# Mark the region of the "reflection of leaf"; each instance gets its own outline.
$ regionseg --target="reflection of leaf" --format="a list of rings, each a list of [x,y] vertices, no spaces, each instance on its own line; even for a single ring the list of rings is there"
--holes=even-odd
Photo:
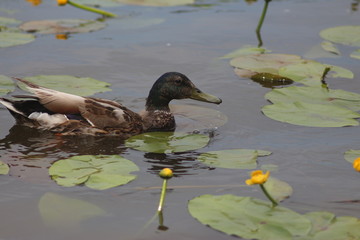
[[[283,181],[277,179],[273,177],[270,177],[264,185],[266,189],[270,194],[276,201],[281,201],[287,198],[292,194],[293,190],[291,186],[287,183]]]
[[[135,179],[135,175],[130,174],[131,172],[139,170],[137,166],[132,162],[120,156],[116,155],[109,156],[103,155],[91,156],[93,155],[82,155],[80,156],[75,156],[68,159],[56,161],[49,169],[49,173],[58,184],[64,186],[73,186],[84,183],[88,187],[94,189],[101,190],[123,185]]]
[[[10,169],[8,165],[5,163],[1,161],[0,162],[0,173],[1,175],[5,175],[8,174]]]
[[[320,36],[325,39],[333,42],[336,43],[353,46],[360,46],[360,26],[338,26],[336,27],[328,28],[323,30],[320,32]]]
[[[20,33],[12,32],[0,32],[0,48],[13,46],[26,44],[31,42],[35,40],[35,37],[31,34]]]
[[[19,27],[24,31],[45,34],[50,34],[71,33],[82,33],[95,31],[104,28],[107,24],[97,21],[93,21],[78,19],[60,19],[56,20],[46,20],[32,21],[24,23]]]
[[[352,126],[356,126],[360,123],[353,118],[360,118],[360,114],[344,108],[332,105],[314,104],[307,103],[303,102],[298,102],[286,103],[280,102],[275,104],[264,106],[261,111],[268,117],[275,120],[289,123],[297,125],[319,127],[335,127]]]
[[[273,103],[277,103],[284,102],[282,103],[298,102],[302,102],[318,104],[335,105],[340,107],[344,107],[354,111],[360,111],[360,94],[354,93],[339,89],[337,90],[327,89],[319,87],[308,87],[292,86],[286,88],[274,89],[266,94],[265,98]]]
[[[237,57],[243,55],[262,53],[270,52],[271,51],[264,49],[266,48],[262,48],[251,46],[244,46],[227,54],[220,58],[223,59],[228,59]]]
[[[337,47],[332,43],[328,41],[323,41],[321,44],[321,46],[324,50],[337,55],[340,55],[340,53]]]
[[[352,52],[350,55],[350,57],[357,59],[360,59],[360,49],[356,49],[358,50]]]
[[[351,163],[353,163],[355,159],[360,157],[360,150],[354,150],[353,149],[346,151],[344,154],[344,156],[345,160]]]
[[[104,82],[91,78],[83,78],[66,75],[37,75],[39,76],[27,77],[25,79],[41,86],[56,90],[78,95],[85,96],[89,96],[99,92],[112,91],[107,87],[111,84]]]
[[[134,5],[151,6],[175,6],[180,5],[193,4],[194,2],[194,0],[170,0],[172,1],[166,0],[114,0],[117,2]]]
[[[336,55],[324,50],[321,44],[317,44],[319,45],[312,46],[310,50],[303,55],[306,58],[314,59],[317,58],[338,58],[339,56],[340,55]]]
[[[0,75],[0,96],[3,95],[4,95],[14,90],[15,88],[14,82],[9,77],[2,75]]]
[[[234,235],[242,238],[251,239],[292,239],[296,236],[302,236],[307,235],[311,228],[311,222],[304,216],[284,207],[278,207],[272,208],[271,203],[257,199],[248,197],[240,197],[232,195],[222,195],[218,196],[210,195],[202,195],[189,201],[188,208],[191,215],[203,224],[208,225],[212,228],[230,235]]]
[[[165,153],[184,152],[198,149],[206,146],[210,140],[208,136],[200,134],[189,134],[178,132],[150,132],[134,136],[126,140],[125,144],[126,146],[140,151],[158,153]]]
[[[262,156],[266,156],[272,153],[268,151],[259,150],[245,149],[230,149],[232,150],[213,151],[202,153],[197,159],[205,164],[215,167],[235,169],[253,169],[257,167],[257,157]]]
[[[84,221],[93,217],[106,215],[106,213],[104,210],[95,205],[82,200],[67,197],[57,194],[48,192],[44,194],[41,198],[38,205],[40,213],[44,223],[51,226],[58,227],[74,227]]]

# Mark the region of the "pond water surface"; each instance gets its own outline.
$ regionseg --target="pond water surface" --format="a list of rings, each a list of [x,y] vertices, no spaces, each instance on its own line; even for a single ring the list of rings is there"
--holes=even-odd
[[[152,7],[126,5],[107,9],[123,17],[105,20],[108,25],[104,30],[88,33],[71,35],[68,40],[57,40],[54,35],[38,35],[36,40],[30,44],[0,49],[0,74],[19,77],[49,74],[70,75],[93,78],[111,83],[112,91],[94,95],[119,101],[132,109],[140,111],[150,88],[155,80],[164,72],[177,71],[184,73],[201,89],[222,98],[223,103],[219,106],[187,100],[173,102],[213,108],[228,116],[228,123],[216,129],[210,129],[211,139],[209,146],[193,152],[178,154],[149,154],[126,148],[122,142],[109,138],[77,137],[65,138],[14,125],[15,121],[5,108],[0,108],[0,159],[11,166],[10,176],[0,176],[0,239],[8,240],[73,239],[225,239],[235,238],[206,227],[191,217],[187,210],[187,203],[191,199],[202,194],[231,194],[264,198],[258,188],[243,186],[249,170],[210,168],[195,160],[199,153],[223,149],[244,148],[268,150],[274,154],[259,161],[260,165],[275,164],[279,169],[271,175],[290,184],[294,190],[293,195],[281,204],[301,213],[312,211],[330,211],[339,216],[351,216],[360,217],[360,204],[350,200],[360,200],[359,175],[343,157],[344,151],[360,148],[360,127],[328,128],[302,127],[274,121],[261,114],[261,107],[269,103],[263,97],[270,90],[250,80],[237,77],[228,62],[220,57],[244,45],[257,45],[255,30],[263,5],[263,0],[249,4],[244,1],[197,1],[197,5],[212,4],[205,7],[194,6]],[[303,55],[322,41],[318,33],[325,28],[341,25],[358,25],[360,21],[360,12],[351,7],[357,1],[345,0],[331,0],[277,1],[273,0],[270,5],[262,31],[264,46],[276,53]],[[48,177],[48,167],[56,160],[80,154],[120,154],[136,163],[139,167],[138,178],[127,185],[103,191],[91,190],[83,186],[67,188],[59,186]],[[23,21],[65,18],[95,19],[99,16],[69,6],[57,7],[56,2],[48,0],[35,7],[23,0],[1,0],[0,8],[14,10],[14,14],[2,11],[0,15],[19,19]],[[360,61],[347,57],[354,48],[340,46],[343,56],[336,58],[324,58],[317,61],[344,67],[354,72],[355,79],[329,79],[328,84],[334,89],[342,89],[359,93]],[[156,221],[140,233],[141,229],[156,211],[162,182],[156,173],[164,167],[171,167],[176,175],[169,183],[169,191],[164,212],[164,223],[168,230],[158,230]],[[163,23],[140,28],[126,25],[124,20],[163,18]]]

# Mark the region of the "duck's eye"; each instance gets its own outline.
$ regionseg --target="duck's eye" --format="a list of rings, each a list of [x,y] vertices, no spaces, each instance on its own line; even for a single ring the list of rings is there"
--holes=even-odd
[[[181,79],[175,79],[175,83],[177,84],[181,84],[182,80],[181,82]]]

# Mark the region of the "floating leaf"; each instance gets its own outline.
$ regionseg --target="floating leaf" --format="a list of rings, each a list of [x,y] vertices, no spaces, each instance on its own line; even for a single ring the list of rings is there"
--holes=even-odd
[[[261,54],[265,53],[270,52],[270,51],[264,48],[251,46],[244,46],[240,48],[227,54],[220,58],[223,59],[227,59],[234,58],[239,56],[253,54],[257,54],[261,53]]]
[[[78,19],[59,19],[55,20],[48,20],[32,21],[24,23],[20,27],[23,31],[30,32],[34,32],[42,34],[51,34],[74,33],[82,33],[96,31],[105,28],[106,24],[98,21],[94,21]]]
[[[0,48],[26,44],[31,42],[35,40],[35,37],[31,34],[20,33],[12,32],[0,32]]]
[[[79,4],[86,5],[88,5],[98,7],[98,6],[109,7],[117,6],[122,5],[114,0],[77,0],[73,2],[75,2]]]
[[[40,200],[38,204],[39,211],[44,223],[51,226],[58,227],[73,227],[79,224],[84,221],[94,217],[104,216],[106,213],[104,210],[95,205],[85,201],[77,199],[64,196],[54,193],[47,192],[43,195]]]
[[[333,42],[336,43],[353,46],[360,46],[360,26],[337,26],[339,27],[334,27],[325,29],[320,32],[320,36],[325,39]]]
[[[265,98],[273,103],[277,103],[284,102],[282,103],[299,102],[304,102],[309,103],[331,105],[335,105],[340,107],[344,107],[354,111],[360,111],[360,94],[354,93],[339,89],[337,90],[327,89],[320,87],[310,87],[293,86],[285,88],[274,89],[266,94]]]
[[[270,177],[266,182],[264,185],[266,189],[274,199],[278,202],[282,201],[292,195],[293,191],[292,187],[287,183],[276,178],[272,177]]]
[[[27,77],[25,79],[41,86],[73,94],[84,96],[89,96],[101,92],[111,91],[110,87],[109,89],[110,84],[108,83],[91,78],[82,78],[73,76],[65,75],[37,75],[39,76]]]
[[[21,23],[21,21],[13,18],[1,17],[0,15],[0,26],[7,26],[16,25]]]
[[[264,106],[261,111],[268,117],[275,120],[292,124],[305,126],[320,127],[335,127],[352,126],[356,126],[360,123],[353,118],[360,118],[360,114],[344,108],[333,105],[313,104],[302,102],[298,102],[286,103],[280,102],[275,104]]]
[[[206,164],[215,167],[235,169],[253,169],[257,167],[257,157],[262,156],[267,156],[272,153],[268,151],[259,150],[245,149],[230,149],[232,150],[212,151],[203,153],[196,159]]]
[[[120,2],[120,3],[133,5],[152,6],[172,6],[183,5],[192,4],[196,1],[192,0],[170,0],[172,1],[166,0],[115,0],[116,2]]]
[[[340,55],[340,52],[336,46],[332,43],[328,41],[323,41],[321,44],[321,46],[324,50],[337,55]]]
[[[360,150],[354,150],[353,149],[346,151],[344,154],[344,156],[345,160],[351,163],[353,163],[355,159],[360,157]]]
[[[130,174],[131,172],[139,170],[137,166],[132,162],[118,155],[108,155],[110,156],[102,155],[95,156],[89,155],[82,155],[80,156],[75,156],[68,159],[56,161],[49,169],[49,173],[58,184],[64,186],[73,186],[84,183],[88,187],[94,189],[101,190],[123,185],[135,179],[135,175]]]
[[[303,236],[308,234],[311,228],[311,221],[304,216],[286,208],[277,206],[273,209],[270,202],[266,202],[258,199],[247,197],[240,197],[232,195],[222,195],[218,196],[210,195],[202,195],[189,201],[188,208],[191,215],[203,224],[207,225],[219,231],[232,235],[247,239],[294,239],[295,236]]]
[[[224,114],[219,111],[209,108],[202,107],[191,105],[175,105],[171,104],[170,107],[171,112],[176,116],[177,120],[177,126],[176,130],[185,131],[194,131],[194,129],[200,130],[201,129],[209,129],[218,127],[222,126],[227,122],[228,118]]]
[[[351,57],[356,59],[360,59],[360,49],[357,49],[357,50],[351,53],[350,56]]]
[[[189,134],[178,132],[150,132],[134,136],[126,140],[125,143],[126,146],[140,151],[158,153],[168,153],[183,152],[195,150],[206,146],[210,140],[208,136],[200,134]]]
[[[6,175],[8,174],[10,169],[8,165],[5,163],[1,161],[0,162],[0,175]]]
[[[0,75],[0,96],[3,95],[5,95],[10,92],[14,90],[15,89],[15,85],[11,78],[8,77],[3,75]]]

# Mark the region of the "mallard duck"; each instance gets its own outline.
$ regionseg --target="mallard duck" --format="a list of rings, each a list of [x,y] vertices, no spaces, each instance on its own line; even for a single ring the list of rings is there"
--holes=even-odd
[[[42,87],[23,79],[17,78],[13,78],[18,81],[24,83],[29,91],[35,95],[28,96],[26,95],[14,96],[19,100],[12,100],[5,98],[0,98],[0,102],[6,107],[15,118],[17,123],[31,127],[54,132],[60,135],[114,135],[126,138],[143,132],[154,131],[171,131],[175,129],[175,119],[169,108],[169,102],[174,99],[184,99],[188,98],[200,101],[219,104],[223,101],[219,98],[201,91],[183,74],[176,72],[168,72],[159,77],[150,90],[145,106],[145,110],[139,113],[135,113],[124,106],[114,101],[96,98],[79,96]]]

